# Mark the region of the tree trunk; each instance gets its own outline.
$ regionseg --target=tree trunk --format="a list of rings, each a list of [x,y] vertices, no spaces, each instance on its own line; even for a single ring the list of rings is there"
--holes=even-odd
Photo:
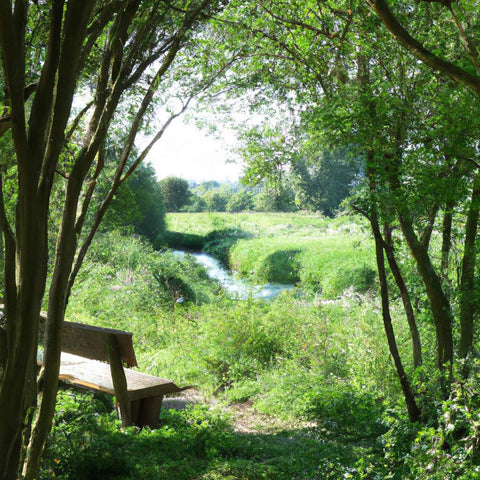
[[[442,229],[442,240],[441,261],[440,274],[446,289],[447,289],[446,294],[448,299],[448,289],[450,288],[449,277],[450,258],[451,246],[451,240],[453,217],[453,204],[449,202],[446,204],[443,218]]]
[[[74,170],[71,174],[66,196],[63,219],[57,247],[56,263],[49,293],[49,300],[45,338],[43,392],[41,406],[32,433],[23,472],[26,480],[34,480],[38,473],[41,457],[51,425],[55,410],[60,364],[62,336],[62,329],[66,305],[66,293],[76,248],[76,238],[75,225],[77,205],[86,171],[80,172],[77,177]]]
[[[410,421],[415,422],[420,421],[421,417],[421,412],[416,402],[415,396],[412,389],[404,368],[397,345],[390,312],[390,304],[387,277],[386,274],[384,252],[385,244],[379,226],[377,208],[375,171],[373,171],[374,159],[373,152],[369,152],[367,162],[367,175],[369,180],[370,198],[370,212],[369,219],[374,237],[377,268],[380,287],[382,310],[382,316],[386,335],[390,353],[392,356],[404,397]]]
[[[376,212],[371,214],[370,221],[375,241],[375,249],[378,274],[380,285],[380,289],[382,308],[382,316],[389,349],[393,359],[404,397],[410,422],[418,422],[421,418],[421,412],[416,403],[415,397],[401,360],[397,345],[390,312],[390,306],[387,280],[384,261],[384,244],[379,226]]]
[[[409,247],[416,262],[419,273],[425,286],[435,324],[438,353],[437,360],[439,368],[443,371],[447,365],[450,370],[452,368],[453,356],[452,314],[450,304],[443,290],[441,281],[435,271],[430,259],[428,252],[425,247],[421,245],[414,231],[412,223],[407,217],[399,213],[399,218],[403,233]]]
[[[413,362],[414,368],[418,368],[423,363],[422,352],[422,346],[414,312],[407,286],[404,279],[397,262],[395,256],[390,227],[388,225],[384,227],[385,239],[384,246],[388,262],[396,283],[399,289],[408,323],[409,326],[412,343]]]
[[[12,472],[16,471],[20,457],[22,431],[27,411],[36,405],[36,380],[38,321],[45,284],[47,260],[46,224],[47,208],[39,199],[33,200],[31,194],[20,191],[19,195],[17,235],[19,239],[18,254],[19,261],[18,292],[14,308],[9,307],[9,297],[6,304],[8,326],[15,329],[15,344],[8,344],[7,361],[0,392],[0,453],[0,479],[16,479]]]
[[[474,325],[474,313],[476,301],[476,293],[474,289],[474,279],[476,259],[476,240],[480,209],[480,175],[478,172],[474,178],[470,206],[468,213],[465,229],[465,236],[462,266],[462,272],[460,284],[460,330],[459,353],[460,358],[467,358],[473,347]]]
[[[387,159],[386,167],[387,179],[393,193],[392,197],[397,215],[404,237],[416,263],[418,271],[425,287],[435,325],[438,352],[437,353],[437,361],[439,369],[443,372],[447,366],[451,373],[453,358],[452,312],[449,301],[443,290],[441,279],[437,274],[431,261],[428,251],[428,245],[420,241],[414,229],[410,213],[405,207],[406,202],[403,197],[399,171],[400,163],[400,156]]]

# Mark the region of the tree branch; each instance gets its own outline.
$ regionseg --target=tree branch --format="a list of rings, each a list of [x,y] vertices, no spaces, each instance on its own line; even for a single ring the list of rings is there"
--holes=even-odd
[[[451,4],[447,6],[450,12],[458,29],[461,41],[465,49],[465,51],[475,68],[477,75],[480,75],[480,64],[478,56],[476,52],[476,48],[472,41],[468,39],[466,35],[465,30],[460,20],[454,10]]]
[[[454,64],[435,55],[421,44],[419,41],[412,37],[395,16],[389,7],[386,0],[366,0],[368,5],[374,10],[379,18],[391,33],[406,49],[430,68],[452,78],[457,82],[470,88],[480,95],[480,76],[473,75]]]

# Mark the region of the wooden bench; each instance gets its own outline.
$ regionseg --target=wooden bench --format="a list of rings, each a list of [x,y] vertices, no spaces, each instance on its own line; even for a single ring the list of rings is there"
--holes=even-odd
[[[65,384],[87,390],[107,393],[115,397],[117,407],[123,426],[133,425],[157,428],[159,424],[159,417],[164,395],[179,392],[192,387],[180,388],[171,381],[136,371],[125,367],[136,367],[137,363],[132,341],[132,333],[119,330],[98,327],[72,322],[64,322],[62,344],[61,364],[59,376],[59,380]],[[40,333],[42,340],[46,318],[42,315],[40,323]]]

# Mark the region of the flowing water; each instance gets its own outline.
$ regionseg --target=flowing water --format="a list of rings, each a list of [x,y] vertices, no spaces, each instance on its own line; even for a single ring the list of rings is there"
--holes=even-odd
[[[238,278],[224,267],[219,260],[208,254],[203,252],[187,252],[180,250],[173,250],[172,253],[180,258],[187,253],[194,257],[198,263],[205,267],[209,276],[219,282],[219,283],[230,296],[240,299],[247,299],[250,295],[255,298],[270,299],[274,297],[283,291],[294,289],[294,284],[288,284],[266,283],[262,285],[252,285],[244,279]]]

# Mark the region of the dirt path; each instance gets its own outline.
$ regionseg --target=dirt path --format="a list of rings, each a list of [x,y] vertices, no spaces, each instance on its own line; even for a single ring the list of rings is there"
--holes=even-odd
[[[235,432],[248,434],[253,433],[271,434],[279,431],[292,429],[294,427],[310,428],[316,425],[311,422],[303,422],[297,425],[292,425],[292,422],[283,421],[275,417],[260,413],[253,408],[252,402],[246,402],[232,404],[224,407],[225,411],[231,414],[234,430]],[[172,396],[164,398],[162,408],[182,410],[190,405],[201,404],[206,404],[215,405],[215,402],[208,399],[196,390],[191,389],[183,392],[179,395]]]

